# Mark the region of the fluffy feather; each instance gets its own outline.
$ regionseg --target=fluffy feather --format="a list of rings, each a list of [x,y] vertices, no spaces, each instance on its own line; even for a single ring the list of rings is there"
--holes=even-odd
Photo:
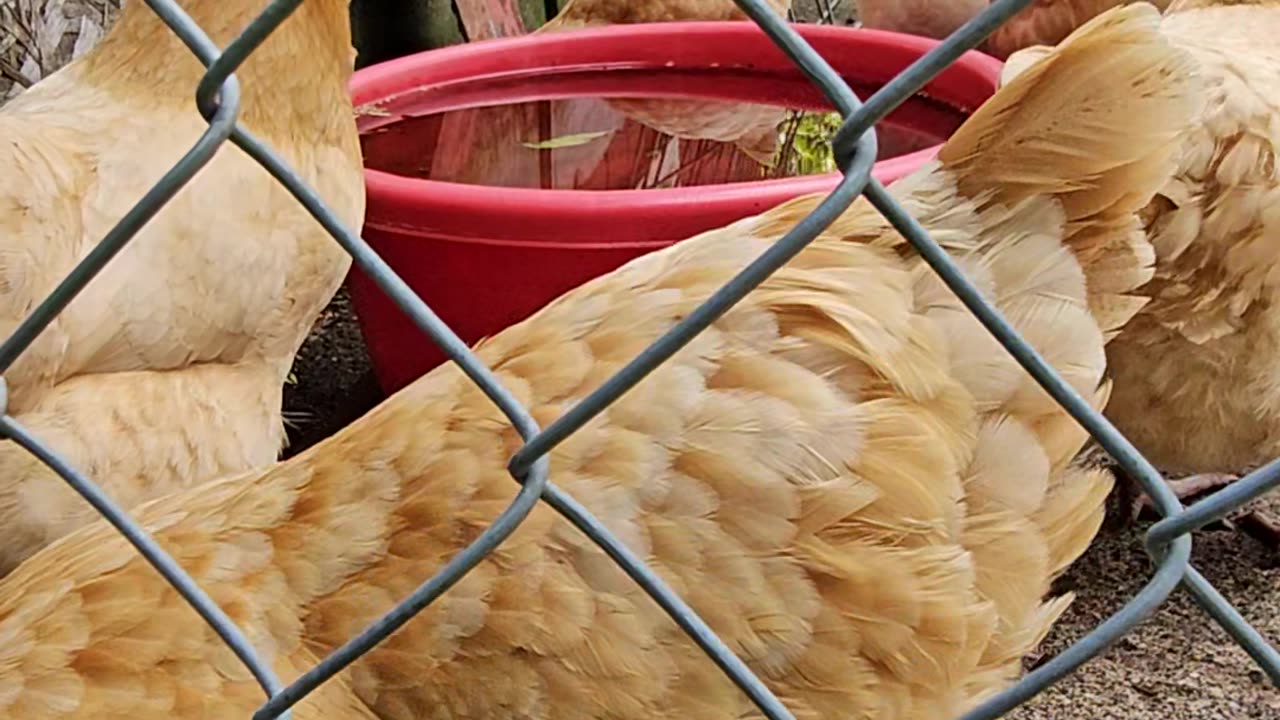
[[[1044,600],[1051,577],[1081,552],[1097,528],[1110,476],[1070,465],[1075,446],[1044,441],[1064,413],[1015,374],[978,328],[864,200],[732,311],[551,454],[551,476],[669,581],[800,718],[950,718],[1008,682],[1069,599]],[[272,469],[214,482],[144,506],[140,518],[241,626],[287,681],[389,608],[488,526],[517,490],[503,466],[521,441],[479,389],[451,364],[432,371],[333,438]],[[973,115],[935,163],[894,186],[893,193],[978,276],[995,301],[1033,341],[1083,392],[1096,393],[1103,379],[1103,329],[1089,309],[1102,306],[1104,325],[1124,314],[1099,298],[1125,295],[1150,276],[1125,216],[1151,199],[1171,149],[1166,128],[1187,122],[1196,92],[1187,57],[1162,41],[1154,10],[1137,5],[1096,22]],[[731,720],[754,715],[747,700],[613,562],[550,508],[538,506],[512,537],[444,596],[299,709],[299,718],[367,716],[332,707],[357,700],[380,718],[638,718],[659,715]],[[103,523],[54,542],[0,584],[0,717],[235,717],[250,713],[260,700],[251,679],[163,582]],[[479,355],[542,423],[560,414],[691,310],[814,207],[820,198],[803,198],[644,257],[562,296],[529,319],[477,345]],[[1100,116],[1120,118],[1090,156],[1065,152]],[[1080,82],[1091,88],[1090,104],[1048,91]],[[134,659],[126,670],[105,660],[123,653]],[[1026,280],[1027,268],[1042,268],[1044,283]]]
[[[1136,0],[1036,0],[998,27],[984,40],[979,49],[1002,60],[1023,49],[1040,44],[1050,45],[1058,43],[1087,21],[1110,9]],[[858,20],[863,27],[920,35],[942,40],[991,5],[989,0],[856,0]],[[1154,0],[1153,4],[1161,9],[1167,6],[1170,0]]]
[[[265,170],[229,144],[145,226],[7,371],[9,413],[129,506],[217,476],[273,462],[284,441],[280,389],[304,335],[345,275],[350,259]],[[191,100],[204,68],[149,8],[135,0],[98,46],[0,108],[0,336],[7,336],[207,129]],[[364,196],[359,147],[346,88],[352,55],[345,4],[339,0],[307,2],[237,72],[244,92],[240,121],[277,149],[350,225],[363,216]],[[4,573],[40,546],[96,517],[96,512],[25,451],[7,440],[0,445],[0,570]],[[262,8],[257,1],[186,0],[182,5],[223,46]],[[300,71],[296,56],[311,58]]]
[[[1276,159],[1280,144],[1280,56],[1273,39],[1280,30],[1280,4],[1273,2],[1231,2],[1180,0],[1169,7],[1160,31],[1197,61],[1205,90],[1195,116],[1179,133],[1177,170],[1141,214],[1156,252],[1156,276],[1138,292],[1150,302],[1107,349],[1117,385],[1107,414],[1158,467],[1171,473],[1241,472],[1280,455],[1280,377],[1275,358],[1280,349],[1280,325],[1273,310],[1280,293],[1280,216],[1275,209],[1280,193]]]
[[[549,32],[601,25],[662,22],[689,20],[715,21],[720,20],[744,20],[746,16],[733,0],[569,0],[561,6],[557,15],[539,28],[536,32]],[[790,8],[790,0],[767,0],[768,4],[780,14],[785,14]]]

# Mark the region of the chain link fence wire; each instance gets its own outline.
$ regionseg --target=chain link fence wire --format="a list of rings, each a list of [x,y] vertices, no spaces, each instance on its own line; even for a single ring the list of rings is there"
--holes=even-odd
[[[845,120],[831,142],[843,178],[815,210],[695,311],[544,430],[469,349],[354,231],[345,227],[276,153],[237,123],[241,92],[234,71],[304,0],[274,0],[222,51],[173,0],[144,0],[208,69],[195,92],[196,107],[209,126],[184,157],[147,193],[0,346],[0,408],[6,408],[7,392],[2,375],[56,316],[228,140],[259,162],[308,210],[396,304],[478,385],[506,416],[525,441],[508,465],[520,489],[512,502],[477,539],[392,610],[285,688],[227,615],[169,555],[103,491],[4,411],[0,432],[46,464],[101,513],[190,604],[240,658],[268,697],[253,720],[288,719],[291,707],[395,631],[460,580],[518,527],[541,499],[585,533],[658,603],[770,720],[792,720],[790,712],[690,608],[638,558],[584,508],[550,482],[547,454],[684,346],[802,249],[861,195],[865,195],[1018,362],[1057,400],[1150,496],[1164,518],[1147,530],[1146,547],[1156,566],[1149,582],[1122,608],[1071,647],[961,717],[965,720],[992,720],[1019,706],[1103,651],[1156,610],[1180,583],[1279,686],[1280,655],[1190,563],[1192,533],[1280,485],[1280,459],[1185,509],[1156,470],[1101,414],[1093,410],[978,292],[947,254],[870,174],[877,151],[875,124],[1032,0],[998,0],[864,102],[818,54],[761,0],[734,0],[829,99]]]

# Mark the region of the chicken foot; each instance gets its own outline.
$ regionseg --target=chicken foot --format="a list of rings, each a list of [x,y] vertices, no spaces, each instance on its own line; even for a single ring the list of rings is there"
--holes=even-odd
[[[1264,510],[1243,508],[1223,518],[1228,525],[1243,532],[1272,550],[1280,550],[1280,518]],[[1204,473],[1165,481],[1176,497],[1185,504],[1207,494],[1225,487],[1239,479],[1238,475],[1222,473]],[[1123,525],[1131,525],[1144,516],[1155,517],[1159,516],[1150,497],[1144,492],[1136,481],[1127,478],[1121,486],[1125,490],[1121,508],[1126,511],[1122,520]]]

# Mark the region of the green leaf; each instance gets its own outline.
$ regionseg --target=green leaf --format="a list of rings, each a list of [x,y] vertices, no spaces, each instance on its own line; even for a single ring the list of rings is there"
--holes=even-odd
[[[790,135],[791,148],[779,147],[779,157],[788,159],[785,175],[796,176],[832,172],[836,170],[829,143],[829,139],[840,126],[842,119],[838,113],[804,113],[792,119],[792,132],[788,132],[785,128],[780,132],[780,142],[784,144]]]
[[[548,149],[556,149],[580,146],[607,135],[612,131],[587,132],[565,135],[540,142],[530,143],[521,143],[524,147],[537,150]]]

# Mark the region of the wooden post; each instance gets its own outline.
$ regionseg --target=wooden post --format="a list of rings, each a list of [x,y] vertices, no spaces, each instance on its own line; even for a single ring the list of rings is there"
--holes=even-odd
[[[468,39],[472,41],[502,37],[511,37],[521,35],[542,25],[547,19],[547,0],[455,0],[460,18]]]
[[[413,53],[474,40],[519,35],[540,26],[553,16],[563,3],[556,0],[351,0],[351,13],[355,45],[359,51],[356,66],[361,67]]]
[[[356,66],[361,67],[429,49],[442,47],[467,41],[450,0],[352,0],[351,9],[354,42],[359,52]]]

